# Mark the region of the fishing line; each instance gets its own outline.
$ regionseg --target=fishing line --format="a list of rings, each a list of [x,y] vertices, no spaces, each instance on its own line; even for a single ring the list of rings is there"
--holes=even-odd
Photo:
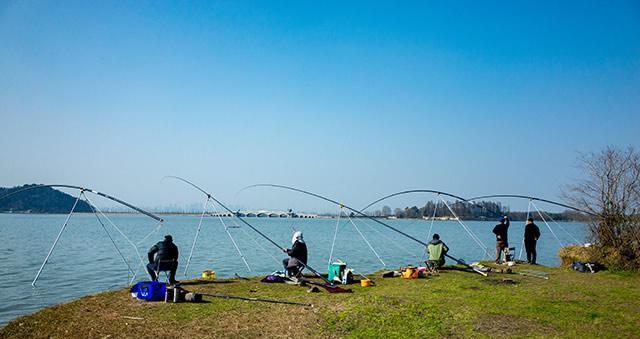
[[[72,207],[70,212],[67,216],[65,221],[62,226],[56,238],[55,239],[53,244],[44,260],[33,281],[32,282],[32,286],[34,287],[40,275],[48,261],[64,230],[65,230],[83,192],[83,190],[81,190],[76,199]]]
[[[90,204],[94,206],[97,211],[109,222],[111,226],[115,228],[124,239],[132,246],[135,251],[140,262],[140,266],[137,267],[135,271],[137,276],[137,273],[140,267],[144,267],[145,265],[137,246],[131,241],[129,237],[127,237],[121,229],[107,216],[103,213],[101,209],[97,206],[85,195],[85,197],[89,202]],[[130,285],[133,281],[134,278],[135,280],[135,274],[130,281]]]
[[[526,216],[525,223],[525,230],[526,228],[526,224],[529,218],[532,201],[530,199],[529,202]],[[522,244],[518,259],[521,260],[525,244],[524,235],[523,237]]]
[[[214,203],[210,204],[212,205],[219,219],[222,224],[224,229],[228,235],[232,243],[250,273],[252,271],[251,268],[246,260],[244,255],[240,249],[237,244],[223,220],[219,212]]]
[[[279,265],[281,264],[281,261],[279,260],[258,242],[255,237],[251,236],[246,230],[237,223],[233,217],[230,219],[234,226],[239,229],[261,249],[268,255]]]
[[[155,233],[163,226],[163,222],[161,220],[154,229],[139,241],[135,244],[138,245],[139,245],[142,243],[148,238]]]
[[[144,265],[136,245],[99,209],[96,205],[92,203],[88,197],[84,192],[90,192],[118,203],[154,219],[158,221],[162,226],[163,219],[153,214],[124,201],[104,193],[83,187],[63,184],[48,184],[44,185],[36,185],[17,190],[0,197],[0,200],[7,198],[16,194],[34,189],[50,187],[51,188],[64,188],[75,189],[80,191],[68,216],[64,223],[42,265],[31,284],[34,288],[39,277],[61,236],[68,223],[70,218],[74,211],[81,196],[84,196],[88,203],[96,210],[129,242],[134,248],[142,265]]]
[[[380,256],[362,233],[349,215],[347,215],[349,222],[351,223],[367,245],[375,255],[385,268],[386,268],[386,264],[385,263]]]
[[[430,238],[436,215],[438,201],[437,203],[437,200],[435,204],[434,202],[434,210],[431,219],[431,221],[427,237],[426,238],[426,242],[427,242],[431,241],[428,239]],[[420,262],[421,262],[424,260],[425,256],[428,251],[428,247],[425,247],[423,251],[422,252],[422,256]],[[438,193],[437,197],[441,196]]]
[[[440,198],[445,205],[452,214],[456,220],[463,228],[468,234],[483,250],[485,254],[488,258],[491,258],[490,254],[488,253],[488,249],[486,245],[468,228],[460,219],[448,204],[441,196]]]
[[[558,242],[560,246],[561,247],[565,246],[563,244],[552,229],[543,216],[540,211],[534,203],[532,202],[533,207],[535,208],[538,214],[541,218],[552,234]]]
[[[205,191],[201,188],[193,183],[185,179],[175,176],[166,176],[169,178],[180,180],[205,194],[210,197],[213,201],[217,203],[225,210],[233,214],[244,224],[253,230],[265,239],[284,252],[285,248],[281,246],[259,230],[244,219],[234,214],[234,212],[210,194]],[[333,283],[323,276],[316,270],[312,267],[307,264],[300,262],[304,267],[308,269],[318,277],[322,279],[328,286],[322,286],[326,289],[331,292],[346,292],[351,290],[346,290],[334,285]]]
[[[118,247],[113,238],[108,231],[106,227],[100,218],[96,211],[94,206],[86,199],[86,195],[82,193],[87,203],[91,208],[97,220],[105,232],[118,253],[128,268],[128,273],[130,272],[134,278],[136,274],[132,269],[129,263],[124,256]],[[129,281],[129,274],[127,274],[127,281]]]
[[[404,246],[395,241],[389,236],[385,235],[384,233],[372,225],[368,224],[368,223],[361,219],[356,219],[358,220],[362,223],[382,237],[390,243],[392,244],[403,251],[411,257],[413,257],[420,262],[422,261],[416,254],[409,250]]]
[[[35,189],[49,187],[69,188],[83,191],[87,191],[116,202],[132,209],[138,212],[148,216],[162,223],[163,219],[153,214],[119,199],[104,193],[83,187],[71,185],[61,184],[47,184],[45,185],[36,185],[25,188],[12,192],[0,197],[0,201],[1,200],[16,194],[30,190]]]
[[[568,205],[557,202],[551,200],[534,197],[530,196],[521,195],[501,194],[496,195],[489,195],[474,197],[469,199],[463,200],[469,202],[476,200],[492,198],[513,198],[528,199],[532,201],[539,201],[559,206],[563,207],[580,212],[593,216],[598,216],[591,212],[584,210]]]
[[[271,184],[256,184],[244,188],[243,190],[248,188],[255,187],[271,187],[285,189],[298,192],[319,198],[320,199],[333,203],[337,205],[341,205],[351,211],[371,220],[404,236],[424,246],[427,246],[427,244],[419,239],[404,232],[377,219],[367,215],[360,211],[338,202],[332,199],[307,191],[288,186]],[[444,255],[449,258],[468,268],[481,275],[486,276],[486,273],[477,270],[463,261],[445,253]],[[324,280],[328,282],[325,278]]]
[[[199,234],[201,230],[201,226],[206,212],[208,203],[210,202],[210,198],[208,196],[203,205],[203,209],[202,212],[197,228],[191,248],[190,253],[188,257],[184,272],[184,276],[186,277],[188,269],[194,250]]]
[[[544,211],[542,211],[543,214],[547,216],[548,220],[549,219],[556,225],[573,240],[576,244],[580,244],[581,242],[578,240],[569,232],[563,227],[562,227],[560,223],[553,219],[551,215],[548,213]]]
[[[467,201],[466,199],[456,195],[442,191],[426,189],[417,189],[413,190],[407,190],[394,193],[390,194],[379,199],[369,204],[360,210],[363,212],[370,207],[380,202],[396,196],[407,194],[418,193],[429,193],[448,196],[461,201]]]
[[[331,247],[330,254],[328,262],[328,266],[330,266],[332,262],[334,250],[335,245],[337,237],[342,211],[342,207],[338,205],[338,213],[337,220],[335,228],[334,235]]]

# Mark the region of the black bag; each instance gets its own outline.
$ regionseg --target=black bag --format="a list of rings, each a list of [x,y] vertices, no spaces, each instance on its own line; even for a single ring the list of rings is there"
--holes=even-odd
[[[573,269],[579,272],[584,273],[595,273],[603,269],[603,266],[597,263],[574,262],[572,266]]]
[[[587,268],[583,262],[575,262],[572,264],[572,268],[577,271],[583,273],[585,273],[587,269]]]

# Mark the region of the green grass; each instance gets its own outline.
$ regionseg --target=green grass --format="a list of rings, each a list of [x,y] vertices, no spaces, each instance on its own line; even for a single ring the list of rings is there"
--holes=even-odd
[[[610,273],[583,274],[559,268],[548,268],[535,266],[536,270],[548,272],[549,280],[510,274],[491,274],[486,278],[473,273],[453,270],[444,271],[438,276],[415,280],[371,276],[378,284],[367,289],[352,284],[353,294],[306,293],[306,288],[283,284],[264,284],[255,279],[249,281],[231,280],[200,283],[185,286],[187,290],[269,298],[312,303],[314,307],[292,306],[207,298],[207,303],[189,304],[146,303],[132,299],[126,290],[111,292],[85,297],[73,302],[48,308],[29,316],[18,318],[0,330],[0,337],[255,337],[335,337],[358,338],[386,336],[394,338],[435,336],[458,337],[637,337],[640,329],[640,275],[633,273]],[[125,319],[125,316],[142,317],[145,321]],[[515,269],[531,268],[522,264]]]

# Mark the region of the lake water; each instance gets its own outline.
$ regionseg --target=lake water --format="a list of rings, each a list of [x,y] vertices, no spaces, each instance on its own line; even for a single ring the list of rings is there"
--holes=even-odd
[[[66,215],[30,215],[0,214],[0,230],[4,243],[0,248],[0,271],[5,283],[0,290],[0,326],[18,316],[31,313],[49,305],[56,304],[97,292],[126,286],[131,277],[125,264],[93,214],[74,215],[34,288],[30,284],[65,219]],[[186,278],[196,278],[205,269],[214,269],[219,277],[231,277],[236,273],[242,276],[264,275],[280,269],[283,253],[246,226],[228,229],[244,254],[251,271],[243,263],[218,218],[204,218],[201,231]],[[247,218],[246,220],[281,245],[289,246],[293,229],[302,230],[309,250],[309,265],[325,273],[337,219],[305,219]],[[424,249],[418,244],[370,220],[353,219],[354,222],[389,268],[419,263]],[[364,273],[380,270],[383,266],[348,220],[342,218],[334,250],[334,257],[347,262],[355,269]],[[169,232],[180,249],[180,263],[177,279],[183,279],[185,266],[199,219],[194,216],[168,216],[161,229],[137,246],[146,263],[146,250]],[[483,251],[457,221],[436,221],[432,228],[450,248],[450,254],[469,262],[486,258]],[[157,226],[152,219],[141,215],[113,214],[108,216],[134,243],[140,241]],[[538,222],[542,232],[538,247],[538,260],[540,264],[556,266],[560,263],[557,254],[560,244],[543,223]],[[138,271],[136,281],[148,279],[145,271],[142,267],[134,249],[113,227],[106,223],[107,229],[133,269]],[[562,244],[584,240],[585,225],[578,223],[549,223]],[[391,225],[420,239],[426,238],[431,222],[420,220],[385,220]],[[491,231],[495,222],[466,221],[465,225],[494,253],[494,237]],[[524,222],[512,222],[510,229],[510,245],[516,247],[519,255]],[[223,218],[226,225],[235,226],[240,222],[230,218]]]

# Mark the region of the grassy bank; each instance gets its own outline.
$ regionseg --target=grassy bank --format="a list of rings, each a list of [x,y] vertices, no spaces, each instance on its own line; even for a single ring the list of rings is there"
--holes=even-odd
[[[527,336],[532,337],[637,337],[640,329],[640,275],[605,272],[594,274],[583,274],[559,268],[547,268],[536,266],[536,270],[548,272],[550,280],[511,274],[491,274],[486,278],[476,274],[454,270],[444,271],[439,276],[415,280],[370,276],[377,281],[376,287],[364,288],[352,285],[353,294],[306,293],[306,288],[283,284],[260,284],[259,279],[239,280],[194,281],[184,285],[187,290],[279,299],[311,303],[314,307],[293,306],[208,298],[201,304],[183,303],[179,304],[151,303],[134,300],[126,289],[84,297],[69,303],[48,308],[29,316],[18,318],[0,330],[0,337],[53,337],[57,338],[154,337],[369,337],[373,336],[406,337],[446,336],[451,337]],[[521,264],[518,269],[531,268]]]

